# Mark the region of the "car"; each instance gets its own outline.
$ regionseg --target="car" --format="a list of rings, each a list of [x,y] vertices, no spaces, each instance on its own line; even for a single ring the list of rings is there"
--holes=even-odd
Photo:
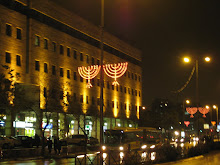
[[[88,140],[88,144],[93,145],[99,144],[99,142],[97,138],[93,137],[89,137]]]
[[[14,146],[14,144],[12,140],[7,137],[1,136],[0,137],[0,147],[4,149],[7,149],[15,147]]]
[[[22,144],[20,140],[15,138],[16,137],[10,136],[6,138],[12,139],[11,140],[14,145],[14,147],[17,147],[22,145]]]
[[[73,135],[69,137],[68,137],[64,140],[68,143],[66,144],[72,144],[83,145],[87,144],[87,137],[85,135],[81,134],[77,135]]]
[[[34,144],[32,137],[21,135],[19,135],[15,137],[16,139],[21,141],[21,145],[24,147],[29,147],[29,148],[33,147],[33,142]]]

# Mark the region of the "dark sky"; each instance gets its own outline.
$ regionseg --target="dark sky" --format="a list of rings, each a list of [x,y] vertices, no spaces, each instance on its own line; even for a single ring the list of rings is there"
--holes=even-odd
[[[195,74],[187,87],[178,96],[170,91],[179,89],[187,80],[193,67],[193,63],[185,65],[182,61],[182,57],[187,54],[199,60],[199,92],[201,104],[217,104],[220,106],[220,43],[220,3],[216,0],[105,0],[105,30],[140,49],[143,53],[143,105],[148,106],[154,98],[166,98],[183,100],[184,98],[188,98],[195,103]],[[100,6],[101,0],[53,0],[73,11],[80,16],[96,25],[100,25]],[[212,59],[211,63],[203,63],[203,57],[208,54]]]

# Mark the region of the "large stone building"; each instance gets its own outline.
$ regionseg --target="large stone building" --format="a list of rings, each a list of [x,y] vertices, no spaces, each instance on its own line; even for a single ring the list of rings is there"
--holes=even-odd
[[[100,73],[96,78],[92,80],[93,88],[86,88],[87,81],[81,78],[78,72],[78,67],[83,66],[100,65],[100,28],[95,26],[49,0],[0,0],[0,61],[1,65],[6,66],[1,68],[1,73],[4,73],[7,78],[11,80],[13,88],[18,92],[12,93],[13,97],[9,99],[11,105],[7,106],[1,108],[0,122],[1,134],[12,135],[27,135],[32,136],[36,133],[40,133],[40,129],[47,124],[46,136],[66,136],[66,135],[82,133],[80,128],[85,129],[89,136],[99,137],[100,85]],[[111,85],[114,79],[104,75],[103,101],[104,105],[104,129],[108,129],[116,127],[137,127],[137,122],[139,118],[139,113],[142,102],[142,83],[141,52],[137,49],[122,41],[109,33],[104,32],[104,64],[110,64],[128,62],[128,68],[125,74],[121,77],[117,79],[120,85],[116,86]],[[11,68],[10,74],[8,73]]]

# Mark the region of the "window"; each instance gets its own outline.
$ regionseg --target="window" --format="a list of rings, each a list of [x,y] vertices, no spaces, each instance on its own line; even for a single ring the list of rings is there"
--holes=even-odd
[[[96,104],[95,103],[95,100],[93,96],[92,97],[92,105]]]
[[[118,86],[117,84],[116,89],[118,92]]]
[[[71,79],[70,78],[70,70],[67,70],[67,78]]]
[[[17,28],[17,34],[16,38],[20,40],[22,39],[21,29]]]
[[[128,78],[130,78],[130,72],[128,70]]]
[[[91,64],[94,65],[95,65],[94,57],[92,57],[91,60]]]
[[[73,52],[74,59],[77,59],[77,51],[75,49]]]
[[[56,52],[56,43],[54,42],[52,42],[52,51],[55,52]]]
[[[60,45],[60,54],[64,54],[64,50],[63,45]]]
[[[56,66],[52,65],[52,74],[55,75],[56,75]]]
[[[11,36],[12,36],[12,29],[11,25],[7,24],[6,25],[6,35]]]
[[[132,95],[134,95],[134,91],[135,90],[131,89],[132,93]]]
[[[83,55],[84,54],[80,53],[80,61],[83,61]]]
[[[48,49],[48,40],[46,39],[44,39],[44,49]]]
[[[74,102],[78,101],[77,100],[76,93],[74,93],[73,98]]]
[[[60,76],[63,77],[63,68],[60,68]]]
[[[141,92],[139,90],[139,98],[141,96]]]
[[[130,94],[130,88],[128,88],[128,94]]]
[[[134,79],[134,76],[132,72],[131,74],[131,78]]]
[[[112,85],[112,90],[114,90],[114,85]]]
[[[124,87],[124,93],[126,93],[126,87]]]
[[[86,55],[86,62],[89,63],[89,57],[90,56]]]
[[[46,99],[47,97],[47,91],[46,87],[44,87],[43,94]]]
[[[135,79],[137,82],[137,75],[135,73]]]
[[[95,79],[91,79],[91,83],[94,87],[95,83]]]
[[[67,48],[67,56],[70,57],[70,48]]]
[[[35,46],[40,46],[40,37],[36,35],[35,38]]]
[[[100,65],[100,60],[97,59],[97,65]]]
[[[114,108],[114,101],[112,101],[112,108]]]
[[[87,95],[86,98],[86,104],[89,104],[89,100],[88,102],[89,99]]]
[[[80,102],[83,103],[83,95],[80,95]]]
[[[108,80],[107,83],[107,88],[110,89],[110,84]]]
[[[100,79],[97,79],[97,86],[100,86]]]
[[[121,84],[120,87],[120,92],[123,92],[123,88]]]
[[[5,62],[7,63],[11,63],[11,54],[7,52],[6,53],[6,57]]]
[[[21,56],[20,55],[16,55],[16,64],[17,66],[21,66]]]
[[[135,96],[137,96],[137,90],[135,90]]]
[[[111,101],[107,100],[107,107],[110,107],[110,102]]]
[[[77,75],[75,71],[74,74],[74,80],[77,80]]]
[[[47,73],[48,73],[48,64],[46,63],[44,63],[44,72]]]
[[[39,61],[35,61],[35,70],[39,71],[40,69],[40,65]]]
[[[126,111],[127,106],[125,102],[124,107]]]
[[[64,94],[62,90],[61,89],[59,96],[60,100],[63,100],[63,94]]]
[[[83,82],[83,79],[80,75],[80,82]]]

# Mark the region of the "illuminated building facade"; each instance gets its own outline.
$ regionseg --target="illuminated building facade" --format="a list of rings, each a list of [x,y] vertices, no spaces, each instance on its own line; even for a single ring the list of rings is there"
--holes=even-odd
[[[13,77],[11,78],[4,69],[0,70],[17,85],[15,89],[22,88],[23,94],[20,108],[12,107],[14,108],[1,107],[2,111],[0,116],[1,134],[11,135],[12,134],[33,136],[36,133],[40,134],[39,130],[47,124],[46,136],[58,136],[63,137],[72,134],[83,133],[80,128],[85,129],[89,136],[99,137],[99,134],[100,74],[91,80],[92,88],[86,88],[87,82],[85,79],[81,78],[78,72],[78,67],[85,66],[96,65],[100,65],[100,28],[95,26],[49,0],[1,0],[0,5],[0,63],[9,67],[12,71]],[[116,86],[112,85],[113,79],[105,75],[104,80],[104,129],[108,129],[116,127],[137,127],[137,122],[139,118],[139,113],[142,102],[142,83],[141,52],[137,49],[122,41],[105,31],[104,36],[104,64],[124,63],[128,62],[128,68],[124,75],[116,80],[120,83]],[[12,110],[17,113],[11,116]],[[11,104],[15,104],[12,99]]]

